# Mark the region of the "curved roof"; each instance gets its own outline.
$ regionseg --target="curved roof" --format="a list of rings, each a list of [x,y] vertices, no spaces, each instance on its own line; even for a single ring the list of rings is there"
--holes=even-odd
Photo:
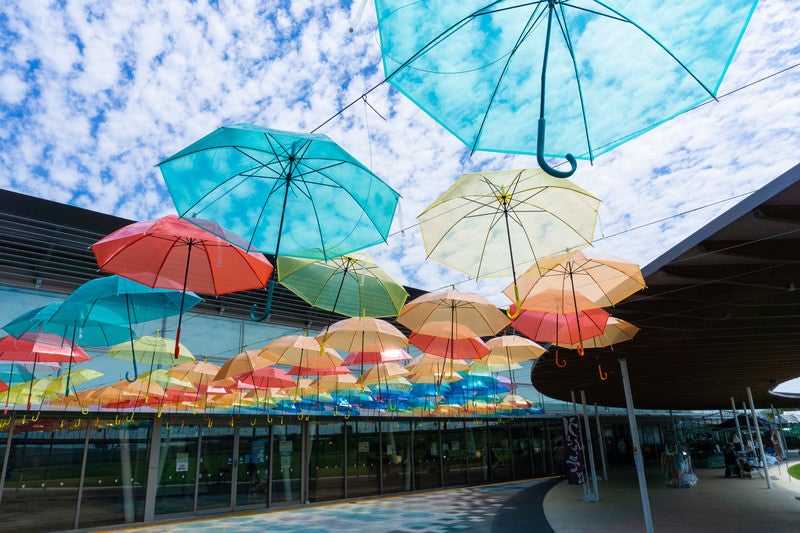
[[[746,397],[746,387],[750,386],[756,405],[795,406],[800,400],[772,395],[769,391],[780,383],[800,375],[800,182],[800,165],[796,165],[642,269],[648,288],[612,308],[612,314],[642,328],[634,339],[611,348],[587,350],[584,358],[561,348],[558,358],[568,361],[564,369],[554,366],[554,348],[539,358],[532,371],[532,382],[543,394],[568,401],[571,391],[585,390],[589,402],[609,406],[625,406],[618,359],[626,358],[635,408],[672,409],[730,409],[732,396],[739,408]],[[607,373],[607,380],[601,380],[601,372]]]

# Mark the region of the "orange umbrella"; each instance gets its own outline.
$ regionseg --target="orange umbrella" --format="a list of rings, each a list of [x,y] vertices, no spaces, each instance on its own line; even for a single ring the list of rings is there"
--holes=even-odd
[[[349,352],[354,351],[383,351],[391,349],[401,349],[408,346],[408,340],[402,332],[390,323],[382,319],[367,317],[353,317],[336,322],[316,337],[321,344],[340,350]]]
[[[508,325],[510,321],[495,305],[485,298],[477,294],[450,290],[446,291],[427,293],[405,304],[396,320],[413,331],[420,331],[426,322],[446,322],[469,328],[475,336],[481,337],[494,335]]]
[[[584,348],[598,348],[610,346],[633,339],[640,329],[629,322],[614,317],[610,317],[607,322],[605,328],[601,334],[585,340],[583,344]],[[570,349],[577,349],[578,345],[565,342],[557,342],[558,346]]]
[[[332,349],[328,348],[323,349],[315,338],[302,335],[287,335],[272,341],[263,348],[261,352],[269,352],[264,356],[275,357],[278,364],[282,364],[304,368],[334,368],[340,366],[343,362],[342,358]]]

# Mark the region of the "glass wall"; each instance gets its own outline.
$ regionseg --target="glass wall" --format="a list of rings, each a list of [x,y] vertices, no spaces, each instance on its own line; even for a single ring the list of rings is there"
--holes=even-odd
[[[310,436],[309,487],[309,501],[314,502],[345,498],[345,446],[346,440],[344,423],[339,422],[321,422],[309,424]]]
[[[488,420],[488,425],[490,460],[490,481],[494,482],[507,481],[513,479],[512,452],[509,439],[509,423],[504,420]]]
[[[533,472],[531,438],[529,431],[528,421],[524,419],[514,419],[509,425],[511,440],[513,479],[523,479],[533,477]]]
[[[0,508],[0,519],[5,530],[9,531],[14,529],[48,531],[74,528],[74,522],[86,430],[86,422],[76,429],[72,421],[40,418],[32,422],[29,415],[14,420],[13,437],[9,450],[7,470]],[[5,448],[9,426],[5,426],[6,433],[0,437]],[[3,417],[4,422],[11,423],[10,417]]]
[[[270,432],[270,427],[245,427],[240,429],[237,477],[236,506],[243,506],[260,504],[267,505],[270,456],[269,452]]]
[[[441,454],[441,441],[439,431],[439,421],[433,420],[417,421],[414,426],[414,463],[415,467],[414,476],[414,490],[419,490],[442,487]]]
[[[467,467],[468,453],[465,438],[466,436],[463,421],[448,421],[441,424],[442,430],[442,454],[443,476],[445,485],[461,485],[467,483]]]
[[[409,421],[380,421],[380,427],[382,434],[382,488],[384,494],[407,491],[411,490],[411,462],[409,458],[411,454],[411,425]]]
[[[202,436],[197,493],[197,509],[207,509],[229,507],[231,500],[231,490],[233,463],[234,428],[229,426],[213,427],[203,427]]]
[[[109,424],[105,427],[91,427],[88,443],[84,487],[81,499],[79,526],[83,528],[139,521],[143,520],[145,491],[147,482],[147,468],[149,440],[151,425],[150,421],[142,421],[135,424],[123,425]]]
[[[358,497],[376,495],[380,493],[380,459],[381,441],[377,421],[351,419],[347,424],[347,468],[346,475],[347,481],[346,485],[347,497]]]
[[[155,508],[156,515],[193,511],[195,498],[195,481],[198,476],[198,466],[199,460],[197,455],[199,431],[201,426],[180,423],[176,425],[167,423],[162,428],[161,443],[158,470],[158,484]]]
[[[471,484],[480,483],[489,481],[489,455],[487,435],[487,426],[485,421],[479,420],[467,420],[465,424],[466,450],[466,458],[467,482]]]
[[[273,418],[273,437],[271,443],[272,467],[271,491],[270,506],[276,506],[294,504],[299,504],[301,500],[302,431],[302,425],[294,416],[278,416]]]

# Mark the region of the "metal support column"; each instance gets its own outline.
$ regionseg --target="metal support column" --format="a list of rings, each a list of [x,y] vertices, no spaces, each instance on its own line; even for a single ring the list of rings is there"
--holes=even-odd
[[[239,450],[240,434],[240,427],[236,426],[234,429],[233,452],[232,457],[231,480],[230,501],[231,503],[230,508],[232,512],[236,508],[238,485]]]
[[[8,427],[8,433],[4,455],[2,470],[0,474],[0,502],[2,502],[2,498],[5,481],[7,474],[11,448],[12,444],[13,432],[15,424],[15,419],[12,413]]]
[[[636,468],[645,523],[647,533],[654,533],[653,525],[645,474],[639,439],[637,423],[636,424],[635,414],[630,385],[626,359],[619,359],[626,403],[629,427],[632,443],[632,449],[633,457]]]
[[[587,452],[591,474],[592,488],[591,501],[599,501],[599,495],[597,477],[597,472],[594,457],[594,453],[591,432],[586,403],[586,395],[584,390],[581,390],[580,393],[582,405],[582,411],[586,433]]]
[[[89,423],[87,419],[84,440],[84,445],[78,491],[73,528],[77,530],[79,527],[82,498],[85,481],[85,475],[88,456],[88,447],[90,436]]]
[[[150,437],[149,448],[148,468],[146,481],[144,511],[144,522],[152,522],[155,518],[155,505],[158,487],[160,480],[160,465],[161,443],[162,423],[160,417],[155,417],[152,424]]]
[[[605,446],[605,440],[602,427],[601,421],[599,415],[598,405],[595,401],[594,405],[595,419],[597,428],[597,432],[599,444],[599,448],[603,473],[603,479],[608,481],[607,462]]]
[[[757,416],[750,387],[748,386],[746,389],[754,426],[755,434],[755,438],[758,442],[758,446],[765,479],[768,490],[772,488],[771,480],[769,475],[769,471],[762,439],[760,433]]]
[[[577,410],[576,396],[574,391],[570,390],[573,414],[578,421],[577,425],[578,429],[579,437],[581,444],[582,463],[585,471],[587,463],[586,457],[583,434],[583,430],[579,421]],[[582,486],[584,496],[582,497],[586,501],[593,501],[593,497],[587,481]]]
[[[737,433],[738,438],[743,452],[744,448],[744,440],[742,435],[741,428],[739,423],[737,410],[733,396],[731,396],[730,399],[733,412],[733,416]],[[737,452],[740,450],[736,450]]]

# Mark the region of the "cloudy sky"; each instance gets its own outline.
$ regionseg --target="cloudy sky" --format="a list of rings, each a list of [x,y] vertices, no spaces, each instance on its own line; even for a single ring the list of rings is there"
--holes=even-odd
[[[120,2],[5,0],[0,8],[0,187],[136,220],[155,218],[175,211],[155,164],[222,125],[245,122],[288,131],[310,132],[383,79],[375,10],[372,2],[331,0],[141,1]],[[800,46],[796,32],[800,24],[800,1],[761,0],[721,87],[719,100],[697,108],[579,168],[572,180],[603,200],[594,247],[644,265],[750,193],[799,162]],[[369,250],[385,268],[405,284],[431,290],[457,283],[460,289],[476,291],[501,304],[500,290],[509,280],[476,281],[425,258],[415,217],[465,171],[533,167],[536,159],[470,151],[386,83],[320,129],[375,172],[402,195],[389,243]]]

